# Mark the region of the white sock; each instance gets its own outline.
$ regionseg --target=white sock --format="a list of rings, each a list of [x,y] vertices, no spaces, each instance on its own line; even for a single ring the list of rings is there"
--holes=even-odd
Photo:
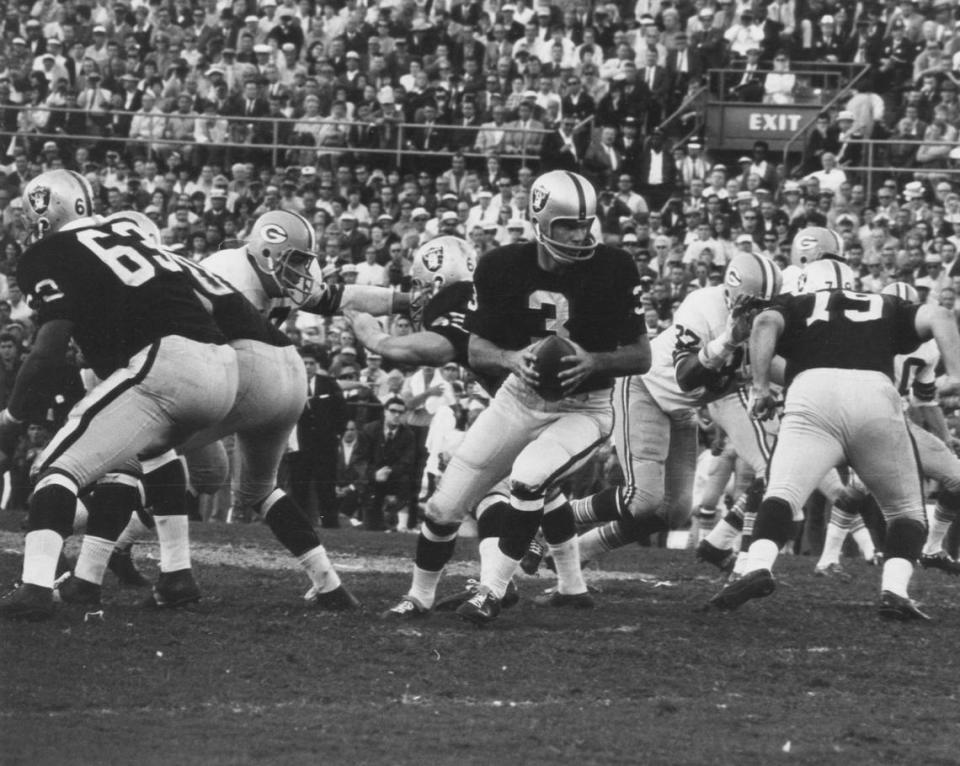
[[[32,584],[52,589],[54,583],[57,564],[64,542],[63,538],[53,530],[43,529],[26,533],[25,540],[24,560],[21,581],[26,584]]]
[[[827,526],[823,549],[820,557],[817,563],[817,568],[824,568],[831,564],[838,564],[842,547],[848,533],[847,529],[838,525],[831,521]]]
[[[134,512],[131,517],[127,525],[118,537],[115,547],[120,550],[127,550],[135,543],[147,537],[151,530],[142,522],[138,513]]]
[[[436,591],[440,580],[442,576],[443,570],[434,572],[422,569],[415,565],[410,589],[408,595],[415,599],[424,607],[429,609],[433,607],[436,597]]]
[[[409,520],[409,511],[398,511],[397,518],[397,531],[403,531],[407,529]]]
[[[771,540],[765,539],[758,539],[751,544],[747,555],[744,574],[763,569],[772,570],[774,564],[779,554],[779,549],[776,543]]]
[[[160,551],[161,555],[160,566],[161,572],[171,572],[191,568],[189,541],[189,521],[187,515],[175,515],[171,516],[159,516],[155,517],[157,535],[160,543]]]
[[[571,539],[558,545],[549,544],[550,553],[553,557],[558,576],[557,588],[559,593],[568,594],[581,594],[587,592],[587,586],[582,574],[579,551],[578,537],[574,535]]]
[[[709,543],[720,550],[732,548],[737,538],[740,534],[740,530],[728,523],[725,519],[718,520],[713,528],[704,539]]]
[[[310,578],[317,592],[326,593],[334,590],[342,585],[340,579],[330,561],[323,545],[319,545],[299,556],[298,560]]]
[[[88,510],[83,501],[78,498],[77,500],[73,525],[74,534],[81,534],[85,530],[89,514]]]
[[[85,535],[82,542],[81,549],[74,571],[74,575],[81,579],[98,585],[102,584],[109,560],[115,546],[113,541],[89,535]]]
[[[861,526],[852,533],[852,537],[860,550],[864,558],[869,561],[875,556],[876,552],[875,546],[869,530],[865,526]]]
[[[499,537],[489,537],[480,541],[478,546],[480,561],[480,581],[485,582],[489,577],[493,576],[493,569],[496,559],[494,554],[499,548]]]
[[[928,535],[923,550],[923,554],[938,554],[943,548],[943,541],[951,525],[951,521],[945,521],[934,514],[932,522],[929,527]]]
[[[482,579],[480,583],[488,588],[496,599],[502,599],[510,582],[516,571],[519,562],[509,557],[500,550],[498,545],[496,549],[491,552],[490,556],[492,565],[488,579]]]
[[[881,589],[903,597],[908,598],[908,588],[913,572],[913,565],[909,560],[902,558],[889,558],[884,561]]]

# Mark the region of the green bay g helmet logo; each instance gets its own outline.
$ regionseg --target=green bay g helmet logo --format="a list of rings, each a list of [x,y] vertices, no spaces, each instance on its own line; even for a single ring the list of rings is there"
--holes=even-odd
[[[543,186],[538,185],[533,188],[531,192],[531,208],[533,212],[538,213],[542,211],[546,205],[550,195],[550,191]]]
[[[288,239],[288,235],[284,228],[275,223],[269,223],[260,228],[260,234],[263,240],[272,244],[279,244],[284,242]]]
[[[726,278],[726,284],[732,287],[738,287],[743,284],[743,280],[737,269],[731,268],[728,272]]]

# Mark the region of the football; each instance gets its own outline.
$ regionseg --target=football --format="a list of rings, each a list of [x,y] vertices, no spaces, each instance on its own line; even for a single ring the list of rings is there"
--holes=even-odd
[[[576,354],[576,347],[569,341],[554,334],[543,339],[534,349],[536,360],[534,365],[540,377],[540,381],[537,391],[546,401],[557,401],[565,396],[558,376],[562,369],[570,365],[560,362],[563,357]]]

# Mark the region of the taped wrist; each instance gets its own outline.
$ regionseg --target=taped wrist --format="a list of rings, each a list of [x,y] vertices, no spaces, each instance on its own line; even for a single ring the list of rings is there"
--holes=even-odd
[[[736,348],[735,344],[731,343],[727,332],[724,332],[717,338],[709,342],[701,348],[698,354],[698,359],[703,366],[711,370],[715,370],[719,369],[729,362],[731,356]]]

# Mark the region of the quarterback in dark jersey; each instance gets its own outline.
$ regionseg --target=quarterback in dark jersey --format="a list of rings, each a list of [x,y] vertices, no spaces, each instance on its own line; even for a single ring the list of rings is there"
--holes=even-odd
[[[39,620],[53,615],[53,578],[64,538],[71,533],[78,490],[110,472],[137,469],[138,458],[155,456],[186,440],[192,434],[221,420],[232,408],[238,387],[237,356],[201,303],[182,268],[161,251],[92,216],[92,189],[82,175],[57,169],[41,174],[26,185],[23,197],[25,213],[39,238],[23,255],[18,270],[19,284],[38,312],[39,330],[32,350],[20,370],[7,408],[0,415],[0,434],[14,427],[26,414],[30,397],[43,388],[47,372],[64,358],[71,336],[103,381],[78,404],[38,460],[39,479],[31,499],[21,586],[0,606],[0,612],[7,618]],[[101,530],[106,538],[120,530]]]
[[[276,537],[299,561],[312,581],[310,602],[322,608],[337,609],[353,608],[357,603],[342,585],[307,515],[277,484],[277,472],[290,436],[306,404],[307,381],[304,365],[294,345],[254,305],[219,274],[170,252],[168,258],[181,267],[238,357],[239,383],[235,404],[223,420],[197,433],[182,448],[192,472],[194,454],[227,435],[236,434],[234,454],[237,464],[235,497],[261,515]],[[59,592],[64,601],[99,602],[99,588],[109,557],[109,546],[88,546],[86,537],[73,578],[60,585]],[[144,464],[144,481],[148,499],[152,493],[179,491],[182,500],[185,482],[178,455],[172,451]],[[150,244],[159,244],[159,232],[150,219],[137,212],[115,214],[108,219],[113,225]],[[165,588],[158,584],[152,597],[159,606],[175,606],[199,598],[199,591],[193,580]],[[168,553],[161,539],[161,560]],[[309,262],[313,254],[301,253]],[[100,562],[92,560],[99,551]]]
[[[776,587],[771,571],[779,551],[792,535],[792,522],[801,518],[800,508],[821,476],[829,469],[847,462],[875,497],[888,523],[879,613],[890,620],[929,619],[908,596],[908,586],[926,536],[926,523],[920,474],[898,393],[893,383],[893,357],[913,350],[924,340],[935,338],[948,374],[945,389],[950,393],[960,392],[960,336],[952,316],[941,307],[911,305],[892,295],[863,294],[841,289],[844,264],[830,258],[809,263],[801,280],[802,295],[784,297],[772,308],[757,316],[749,342],[753,374],[753,412],[762,418],[772,412],[771,367],[775,353],[786,358],[784,415],[770,468],[767,488],[759,511],[742,578],[727,585],[710,603],[722,610],[734,609],[748,600],[769,595]]]
[[[572,510],[557,488],[559,481],[586,463],[612,430],[611,390],[614,377],[646,372],[650,363],[650,349],[638,302],[640,278],[627,252],[597,244],[591,231],[596,215],[596,191],[582,176],[564,171],[553,171],[538,178],[531,187],[530,208],[537,242],[496,248],[481,259],[474,278],[475,298],[465,324],[470,333],[470,367],[489,376],[507,376],[489,409],[480,415],[447,471],[453,488],[457,477],[479,470],[509,476],[511,499],[502,519],[498,546],[481,549],[482,573],[479,592],[457,610],[462,617],[479,624],[497,617],[502,599],[519,562],[541,524],[556,565],[565,572],[564,587],[555,594],[554,605],[589,606],[586,585],[581,574]],[[561,359],[562,398],[554,402],[540,395],[536,341],[553,334],[569,340],[576,352]],[[443,518],[455,508],[437,508]],[[449,501],[457,505],[462,500],[451,494]]]

